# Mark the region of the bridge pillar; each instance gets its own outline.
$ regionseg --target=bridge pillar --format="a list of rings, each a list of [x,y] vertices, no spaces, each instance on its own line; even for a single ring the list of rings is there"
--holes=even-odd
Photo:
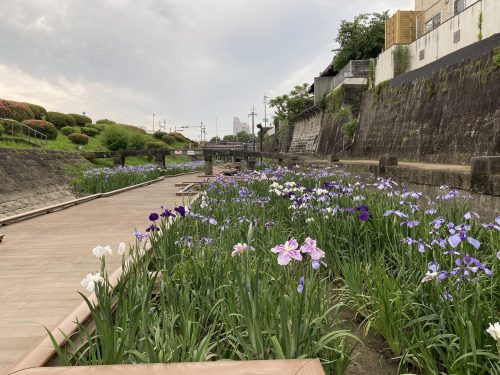
[[[253,157],[248,157],[247,161],[248,169],[252,171],[255,171],[256,167],[256,159]]]
[[[165,154],[161,153],[155,155],[155,161],[160,167],[164,169],[166,168],[165,161]]]
[[[392,166],[397,166],[398,164],[398,159],[396,156],[392,155],[384,155],[379,158],[379,174],[383,174],[386,172],[386,168]]]
[[[206,155],[205,153],[204,158],[204,167],[205,175],[213,175],[213,156],[211,155]]]
[[[113,161],[115,166],[125,166],[125,156],[121,155],[119,155],[114,157],[113,156]]]

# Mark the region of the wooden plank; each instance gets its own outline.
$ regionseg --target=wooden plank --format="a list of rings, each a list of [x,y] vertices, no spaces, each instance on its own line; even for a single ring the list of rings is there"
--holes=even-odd
[[[119,374],[136,375],[211,375],[325,375],[324,371],[318,359],[307,359],[293,360],[277,360],[235,361],[221,361],[190,363],[152,364],[128,365],[89,366],[67,367],[65,368],[57,367],[31,368],[15,373],[21,375],[38,375],[42,374],[52,375],[50,374],[59,375],[63,373],[69,375],[115,375]]]

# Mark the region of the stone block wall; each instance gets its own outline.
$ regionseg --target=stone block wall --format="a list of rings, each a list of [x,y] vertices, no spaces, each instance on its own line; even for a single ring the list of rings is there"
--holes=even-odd
[[[76,198],[69,185],[71,168],[88,162],[77,154],[59,152],[34,149],[0,149],[0,218],[10,216],[64,202]]]
[[[469,164],[472,156],[495,155],[500,154],[500,67],[494,64],[495,51],[487,53],[441,69],[431,74],[397,86],[389,82],[367,92],[364,96],[361,108],[358,130],[353,146],[348,151],[348,157],[376,159],[385,154],[396,155],[400,160],[458,164]]]

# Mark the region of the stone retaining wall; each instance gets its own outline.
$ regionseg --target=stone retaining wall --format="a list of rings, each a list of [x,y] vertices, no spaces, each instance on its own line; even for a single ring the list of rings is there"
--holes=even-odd
[[[0,149],[0,218],[14,215],[63,202],[76,198],[69,185],[70,179],[70,169],[88,162],[77,154],[33,149]]]

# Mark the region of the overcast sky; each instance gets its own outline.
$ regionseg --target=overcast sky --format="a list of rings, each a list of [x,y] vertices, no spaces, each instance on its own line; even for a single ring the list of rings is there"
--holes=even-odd
[[[232,116],[239,116],[242,121],[247,121],[252,105],[256,108],[258,123],[263,117],[262,95],[275,96],[288,92],[295,84],[311,81],[332,60],[335,35],[342,19],[350,20],[358,13],[412,8],[413,0],[149,0],[0,0],[0,98],[33,102],[53,111],[86,113],[95,120],[103,118],[152,128],[153,112],[170,127],[206,124],[209,137],[214,136],[217,117],[219,135],[232,133]],[[195,139],[199,139],[199,130],[189,129],[185,133]]]

